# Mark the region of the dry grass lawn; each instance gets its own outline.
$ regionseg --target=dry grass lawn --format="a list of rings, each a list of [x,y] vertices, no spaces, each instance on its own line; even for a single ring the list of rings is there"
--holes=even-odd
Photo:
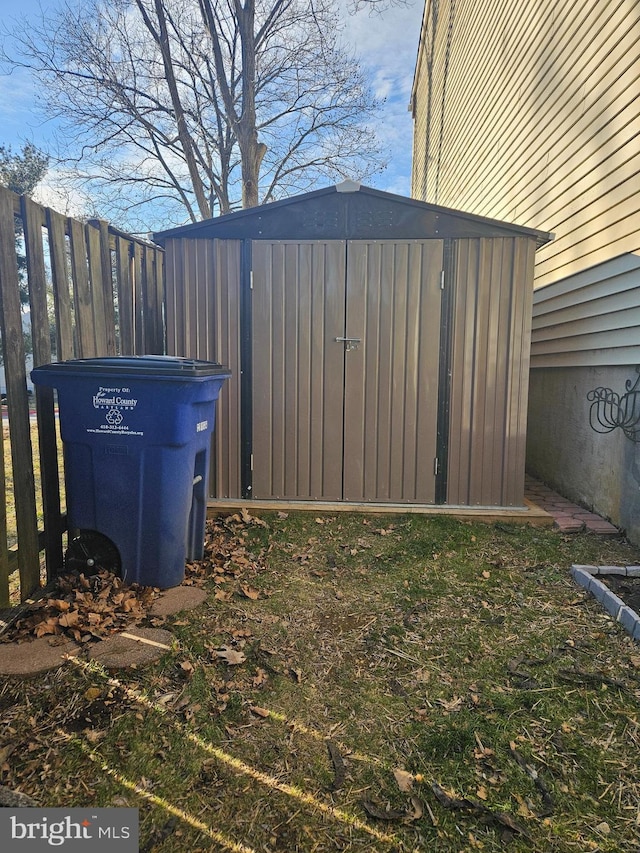
[[[155,666],[111,673],[81,658],[34,682],[6,679],[0,686],[0,782],[51,806],[131,806],[140,808],[141,851],[231,851],[329,853],[336,851],[551,851],[636,853],[640,845],[640,649],[568,576],[571,563],[638,564],[640,555],[624,542],[507,525],[473,525],[446,518],[287,515],[280,513],[253,520],[248,514],[211,525],[205,561],[190,568],[188,580],[208,590],[208,602],[196,610],[161,620],[134,606],[131,617],[137,624],[166,627],[175,635],[175,647]],[[86,645],[95,639],[81,624],[78,635]]]

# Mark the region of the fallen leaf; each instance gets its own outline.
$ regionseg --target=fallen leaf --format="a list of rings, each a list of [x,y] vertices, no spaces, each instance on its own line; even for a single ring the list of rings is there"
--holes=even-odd
[[[73,610],[75,611],[70,611],[64,614],[59,618],[58,623],[63,627],[75,627],[79,622],[80,614],[78,610]]]
[[[85,737],[90,743],[94,744],[98,742],[106,736],[107,732],[103,730],[93,730],[89,729],[84,732]]]
[[[244,596],[252,600],[258,600],[260,597],[260,591],[254,588],[247,586],[241,586],[241,590]]]
[[[15,750],[17,748],[17,744],[8,744],[0,748],[0,768]]]
[[[268,718],[270,715],[270,711],[264,708],[257,706],[251,706],[250,711],[256,715],[262,718]]]
[[[483,786],[479,786],[477,790],[476,789],[476,794],[480,800],[487,800],[488,796],[488,794],[487,789]]]
[[[368,815],[379,820],[392,821],[400,820],[408,814],[403,810],[389,808],[391,807],[384,808],[373,801],[368,799],[364,799],[360,801]]]
[[[90,687],[85,691],[84,696],[88,701],[94,701],[97,697],[101,695],[101,689],[97,687]]]
[[[241,651],[236,651],[225,646],[216,651],[217,657],[226,661],[230,665],[237,665],[243,663],[246,659],[245,654]]]
[[[233,593],[220,588],[215,591],[214,598],[217,600],[226,602],[230,601],[233,597]]]
[[[408,812],[407,815],[411,820],[418,820],[422,818],[424,814],[424,805],[422,801],[414,796],[409,799],[413,808],[413,812]]]
[[[535,815],[524,800],[519,803],[518,811],[517,809],[517,814],[522,817],[529,819],[535,817]]]
[[[189,661],[183,661],[180,665],[181,669],[189,676],[193,675],[194,671],[194,665]]]
[[[482,577],[485,579],[489,579],[491,577],[491,573],[488,570],[484,570],[482,573]]]
[[[34,630],[35,635],[39,638],[45,635],[57,633],[58,627],[58,620],[51,618],[37,624]]]
[[[263,668],[258,668],[251,684],[255,687],[259,687],[263,685],[267,682],[268,678],[267,672]]]
[[[393,770],[393,774],[400,791],[405,793],[410,791],[413,786],[414,778],[412,774],[402,769],[398,768]]]
[[[328,752],[332,762],[334,771],[334,779],[330,786],[330,791],[337,791],[343,786],[346,776],[346,768],[341,754],[337,745],[332,740],[327,740],[326,743]]]

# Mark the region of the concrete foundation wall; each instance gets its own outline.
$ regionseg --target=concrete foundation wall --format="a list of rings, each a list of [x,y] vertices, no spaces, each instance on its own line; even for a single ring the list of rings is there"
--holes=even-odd
[[[541,368],[531,371],[528,415],[527,470],[566,496],[599,513],[624,530],[631,541],[640,545],[640,443],[633,443],[619,428],[608,434],[599,434],[590,428],[588,392],[600,386],[610,388],[621,396],[624,392],[627,379],[633,381],[637,378],[634,366],[614,367]]]

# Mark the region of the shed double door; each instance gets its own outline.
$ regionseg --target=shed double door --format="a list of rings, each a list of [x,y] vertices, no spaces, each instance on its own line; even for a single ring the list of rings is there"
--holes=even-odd
[[[252,250],[252,494],[255,499],[434,503],[441,301],[442,240],[408,241],[253,241]]]

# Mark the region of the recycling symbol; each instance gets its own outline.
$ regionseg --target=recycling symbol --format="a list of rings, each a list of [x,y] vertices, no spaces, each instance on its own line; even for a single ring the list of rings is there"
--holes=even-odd
[[[117,426],[123,422],[123,416],[118,409],[113,408],[106,414],[106,419],[109,424],[113,426]]]

